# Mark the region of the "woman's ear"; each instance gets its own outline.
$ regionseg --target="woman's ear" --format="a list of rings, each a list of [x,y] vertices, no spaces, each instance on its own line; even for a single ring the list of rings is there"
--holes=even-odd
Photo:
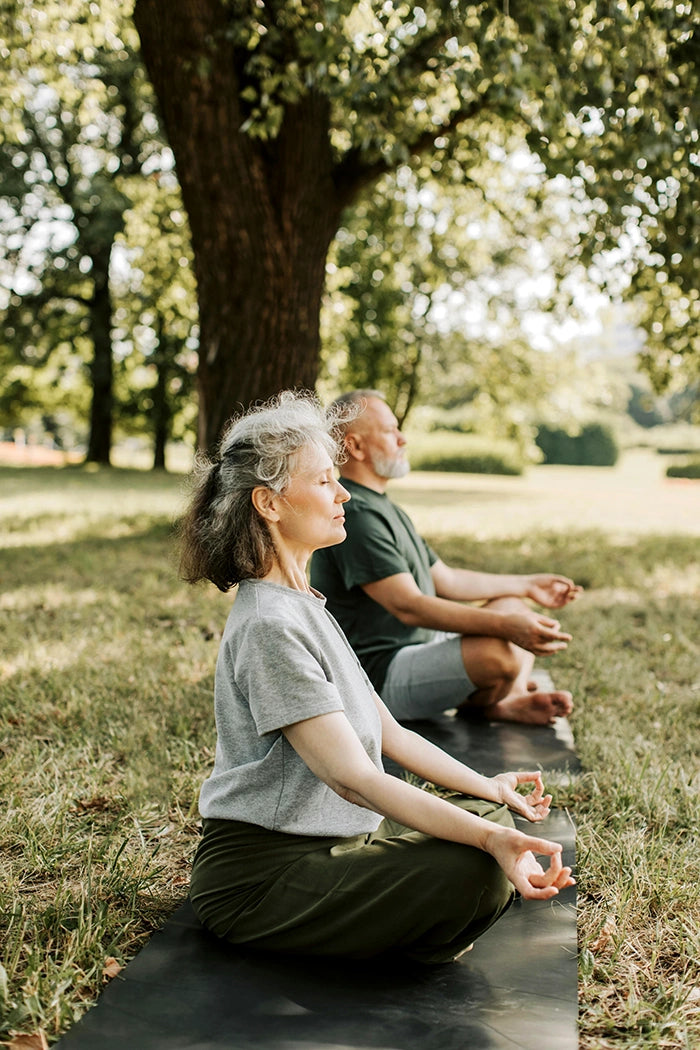
[[[252,490],[251,499],[254,507],[260,517],[269,522],[279,521],[280,516],[277,507],[277,494],[267,487],[261,486],[257,486]]]

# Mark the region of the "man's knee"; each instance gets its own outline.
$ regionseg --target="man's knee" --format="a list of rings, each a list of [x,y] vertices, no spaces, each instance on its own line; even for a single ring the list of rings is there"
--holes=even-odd
[[[517,650],[507,641],[496,638],[470,638],[462,638],[462,652],[466,673],[477,688],[486,688],[501,684],[508,685],[516,679],[520,671],[520,659]]]

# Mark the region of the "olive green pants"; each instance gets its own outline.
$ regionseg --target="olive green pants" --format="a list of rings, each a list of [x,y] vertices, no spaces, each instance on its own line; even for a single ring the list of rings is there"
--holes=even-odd
[[[386,819],[373,834],[346,839],[289,835],[242,822],[205,819],[203,834],[194,862],[190,893],[193,907],[204,926],[230,942],[279,952],[362,958],[386,952],[399,952],[424,962],[450,962],[493,924],[511,903],[513,888],[493,858],[481,850],[422,834]],[[507,807],[464,796],[454,796],[450,802],[499,824],[513,826]]]

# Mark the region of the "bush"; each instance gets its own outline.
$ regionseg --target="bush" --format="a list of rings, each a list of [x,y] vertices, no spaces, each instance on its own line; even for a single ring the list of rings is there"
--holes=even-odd
[[[462,455],[453,455],[427,454],[419,458],[415,465],[416,470],[509,475],[518,475],[522,474],[522,468],[494,454],[470,454],[466,453]]]
[[[514,476],[522,474],[524,465],[521,453],[515,444],[507,441],[486,441],[480,437],[444,431],[435,431],[428,434],[410,435],[408,448],[411,465],[414,470],[510,475]]]
[[[672,478],[700,479],[700,459],[694,461],[690,461],[684,464],[677,463],[669,466],[666,471],[666,476]]]
[[[619,451],[616,439],[610,427],[600,423],[589,423],[582,428],[579,434],[572,435],[562,428],[553,427],[543,424],[538,429],[536,443],[541,450],[546,464],[601,466],[614,466],[618,460]]]

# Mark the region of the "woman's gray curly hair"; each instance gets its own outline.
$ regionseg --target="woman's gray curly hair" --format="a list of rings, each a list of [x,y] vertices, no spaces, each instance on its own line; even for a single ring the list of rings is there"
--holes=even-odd
[[[289,485],[300,449],[309,444],[324,448],[335,463],[342,459],[342,437],[340,429],[349,416],[358,410],[353,406],[333,406],[326,412],[314,395],[307,392],[286,391],[228,422],[224,430],[216,458],[198,454],[194,463],[192,493],[188,507],[179,525],[181,576],[190,583],[208,579],[224,592],[245,578],[260,578],[270,570],[275,550],[267,525],[254,508],[251,496],[256,487],[263,486],[281,495]]]

